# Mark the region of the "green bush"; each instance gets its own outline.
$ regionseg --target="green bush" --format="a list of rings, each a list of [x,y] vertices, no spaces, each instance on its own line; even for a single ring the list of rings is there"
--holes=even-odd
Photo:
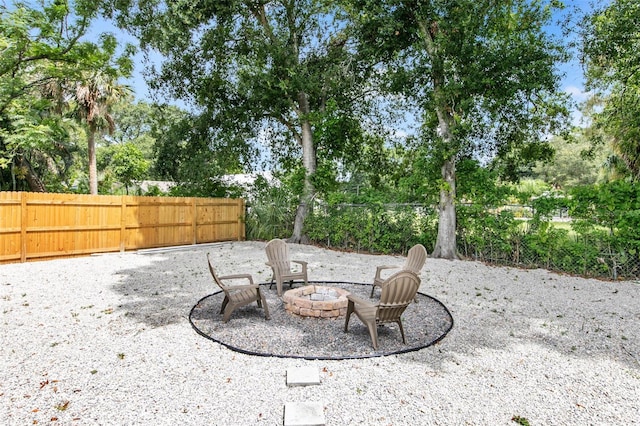
[[[534,215],[529,219],[516,218],[513,209],[503,207],[503,197],[484,197],[485,204],[458,204],[457,209],[457,237],[458,251],[463,257],[501,264],[542,268],[586,276],[616,278],[620,277],[631,278],[640,277],[640,190],[637,185],[626,182],[615,182],[610,184],[577,188],[566,196],[549,195],[535,198],[530,205]],[[363,204],[348,204],[349,196],[332,197],[333,203],[317,203],[307,219],[304,231],[312,243],[344,250],[352,250],[376,253],[404,254],[413,244],[422,243],[430,253],[436,244],[438,216],[434,208],[425,206],[374,202]],[[247,216],[247,233],[249,238],[264,239],[289,236],[295,212],[294,197],[276,192],[268,192],[252,203]],[[568,211],[573,220],[568,223],[553,223],[555,213],[562,209]]]
[[[269,240],[275,238],[287,238],[291,236],[296,212],[295,199],[290,191],[285,187],[270,184],[262,177],[258,177],[250,192],[247,203],[247,209],[245,219],[246,237],[251,240]]]
[[[405,253],[414,243],[421,242],[419,237],[423,234],[424,226],[417,211],[412,206],[393,207],[380,204],[360,205],[339,204],[331,205],[317,206],[305,223],[305,232],[312,242],[342,249],[364,251],[379,253]]]

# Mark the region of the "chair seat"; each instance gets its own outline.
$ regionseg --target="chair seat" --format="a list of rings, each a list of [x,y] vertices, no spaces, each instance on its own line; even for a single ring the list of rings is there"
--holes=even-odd
[[[378,308],[376,306],[374,307],[364,307],[354,308],[354,311],[356,314],[361,320],[361,321],[365,323],[369,321],[375,321]]]
[[[241,303],[248,300],[253,301],[249,299],[254,299],[259,302],[259,298],[257,297],[257,293],[260,289],[258,287],[251,289],[247,289],[235,290],[231,288],[229,291],[229,298],[230,302],[237,303]]]

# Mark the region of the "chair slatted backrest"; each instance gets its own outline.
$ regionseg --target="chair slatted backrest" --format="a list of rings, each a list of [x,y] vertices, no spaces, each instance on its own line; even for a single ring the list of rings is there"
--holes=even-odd
[[[408,251],[407,258],[403,267],[404,270],[408,270],[418,275],[420,274],[420,272],[426,261],[427,256],[427,252],[425,248],[422,244],[416,244]]]
[[[275,270],[277,270],[280,274],[285,275],[291,271],[291,265],[288,245],[287,245],[285,241],[281,239],[273,239],[267,244],[265,249],[269,262]]]
[[[404,312],[409,304],[413,302],[420,284],[420,280],[416,274],[410,271],[403,270],[389,277],[382,285],[382,290],[378,307],[377,319],[379,323],[397,321]]]

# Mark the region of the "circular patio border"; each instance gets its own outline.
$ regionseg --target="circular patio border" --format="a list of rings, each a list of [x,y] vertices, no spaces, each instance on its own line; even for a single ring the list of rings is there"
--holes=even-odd
[[[233,313],[228,323],[223,323],[219,310],[222,299],[221,290],[201,298],[189,311],[189,321],[194,330],[200,335],[224,346],[233,351],[255,356],[317,360],[329,360],[362,359],[401,354],[420,350],[436,344],[444,338],[453,327],[454,321],[450,312],[445,305],[434,297],[418,292],[417,302],[410,305],[413,313],[408,309],[402,317],[408,344],[403,346],[398,331],[389,330],[395,334],[380,342],[378,351],[373,351],[370,338],[364,326],[354,314],[350,320],[349,331],[351,339],[358,338],[357,342],[351,344],[353,351],[347,354],[331,355],[324,353],[315,353],[310,349],[305,353],[292,354],[286,350],[291,348],[289,342],[271,347],[266,341],[278,339],[272,327],[288,328],[294,321],[300,321],[284,310],[281,298],[278,298],[274,290],[269,290],[269,283],[261,283],[261,289],[265,295],[272,319],[265,322],[264,311],[254,304],[239,308]],[[303,340],[307,342],[317,336],[326,337],[326,330],[320,329],[330,324],[334,330],[338,325],[341,330],[344,323],[342,319],[303,318],[305,330]],[[339,281],[309,281],[309,284],[325,284],[335,286],[348,286],[360,291],[361,295],[368,295],[371,284]],[[416,329],[425,328],[429,320],[439,330],[434,334],[416,333]],[[419,334],[423,337],[416,342],[414,334]]]

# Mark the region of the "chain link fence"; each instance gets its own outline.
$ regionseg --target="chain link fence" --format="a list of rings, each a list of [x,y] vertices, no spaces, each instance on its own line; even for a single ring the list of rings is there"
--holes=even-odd
[[[494,264],[530,268],[540,268],[588,277],[617,280],[622,279],[640,280],[640,246],[625,246],[616,236],[616,231],[586,225],[584,220],[577,221],[567,216],[566,210],[560,210],[544,221],[534,216],[531,207],[513,205],[491,210],[468,204],[457,206],[457,248],[461,257]],[[433,207],[415,204],[352,204],[328,205],[316,203],[305,225],[305,233],[313,243],[337,249],[374,253],[391,253],[404,254],[414,244],[421,243],[431,252],[435,246],[437,235],[437,212]]]
[[[458,250],[462,257],[499,265],[504,265],[528,268],[538,268],[596,278],[617,280],[622,279],[640,279],[640,260],[637,255],[637,251],[632,249],[618,249],[614,251],[611,245],[598,243],[588,246],[571,237],[560,245],[555,241],[549,241],[546,246],[527,244],[525,236],[513,240],[511,245],[507,247],[502,247],[491,242],[480,249],[463,240],[458,242]]]

